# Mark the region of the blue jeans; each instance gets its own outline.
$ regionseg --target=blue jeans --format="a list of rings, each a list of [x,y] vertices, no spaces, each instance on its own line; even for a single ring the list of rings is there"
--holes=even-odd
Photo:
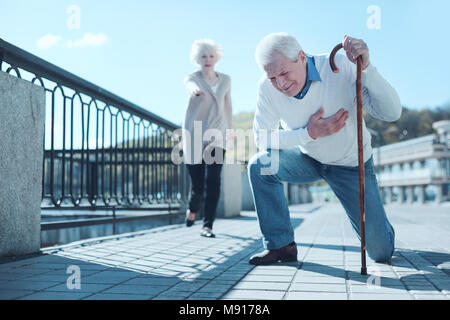
[[[359,172],[358,167],[353,167],[330,165],[325,165],[302,153],[299,148],[295,147],[290,149],[280,150],[270,150],[255,155],[250,161],[248,167],[249,178],[259,223],[263,238],[263,244],[266,249],[276,249],[286,246],[294,241],[294,231],[290,219],[288,204],[284,192],[284,188],[281,182],[300,183],[309,183],[323,179],[327,182],[340,201],[359,239],[360,237],[359,185],[358,180]],[[372,158],[365,163],[365,228],[366,250],[370,258],[377,262],[385,262],[390,260],[394,251],[394,243],[395,233],[386,216],[373,167],[373,162]]]

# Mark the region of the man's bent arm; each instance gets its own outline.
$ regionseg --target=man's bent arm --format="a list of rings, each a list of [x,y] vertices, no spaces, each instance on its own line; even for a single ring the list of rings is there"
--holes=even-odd
[[[305,145],[313,140],[309,135],[306,127],[290,130],[279,129],[280,119],[279,117],[273,110],[265,97],[260,94],[259,93],[258,98],[253,127],[256,146],[260,149],[264,150],[269,149],[286,149],[300,145]]]
[[[386,79],[385,80],[373,65],[369,64],[367,68],[362,72],[363,98],[364,108],[374,117],[381,120],[391,122],[396,121],[400,118],[402,110],[400,99],[396,91],[389,83]],[[355,82],[356,80],[356,66],[350,62],[349,62],[352,66],[352,73]],[[355,85],[351,87],[355,91]],[[356,95],[355,97],[355,103],[356,101]]]

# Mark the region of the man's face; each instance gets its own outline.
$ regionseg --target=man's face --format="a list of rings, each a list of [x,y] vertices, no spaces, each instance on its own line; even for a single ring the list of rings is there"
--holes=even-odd
[[[307,67],[306,57],[304,51],[300,51],[298,60],[294,63],[279,52],[275,52],[271,60],[264,68],[267,78],[271,80],[272,85],[282,93],[290,97],[297,95],[303,88],[306,82]]]

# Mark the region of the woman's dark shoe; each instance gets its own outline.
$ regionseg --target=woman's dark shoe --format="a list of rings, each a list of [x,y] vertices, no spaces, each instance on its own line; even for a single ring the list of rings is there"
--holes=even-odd
[[[291,242],[293,243],[279,249],[271,250],[266,250],[262,252],[251,257],[249,263],[255,265],[267,265],[279,262],[293,262],[297,261],[297,246],[295,242]]]
[[[186,226],[188,227],[192,227],[190,226],[194,225],[195,219],[195,213],[191,213],[189,210],[186,215],[186,220],[185,218]],[[190,218],[192,219],[189,219]]]
[[[204,227],[201,233],[201,236],[209,238],[215,238],[215,235],[213,234],[211,229],[205,227],[205,229]]]

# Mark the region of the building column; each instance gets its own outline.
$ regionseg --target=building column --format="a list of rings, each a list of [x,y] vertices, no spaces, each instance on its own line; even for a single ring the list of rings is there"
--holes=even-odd
[[[386,204],[388,204],[392,203],[392,196],[393,192],[392,191],[392,187],[386,187],[384,188],[383,189],[383,193],[384,191],[385,198],[384,200]]]
[[[400,187],[399,202],[400,203],[402,204],[406,202],[406,187],[402,186]]]
[[[242,172],[242,168],[241,164],[225,164],[222,169],[221,176],[221,188],[219,200],[217,207],[217,217],[223,217],[225,218],[230,217],[239,216],[241,211],[242,205],[242,178],[241,180]]]
[[[443,199],[442,184],[438,184],[437,187],[437,192],[435,197],[435,201],[436,203],[440,203],[444,200]]]
[[[405,202],[408,203],[409,203],[409,204],[414,202],[414,195],[413,188],[412,186],[408,186],[406,187],[405,188],[406,197]]]
[[[422,185],[417,187],[419,187],[419,190],[417,202],[420,204],[423,204],[425,201],[425,185]]]

